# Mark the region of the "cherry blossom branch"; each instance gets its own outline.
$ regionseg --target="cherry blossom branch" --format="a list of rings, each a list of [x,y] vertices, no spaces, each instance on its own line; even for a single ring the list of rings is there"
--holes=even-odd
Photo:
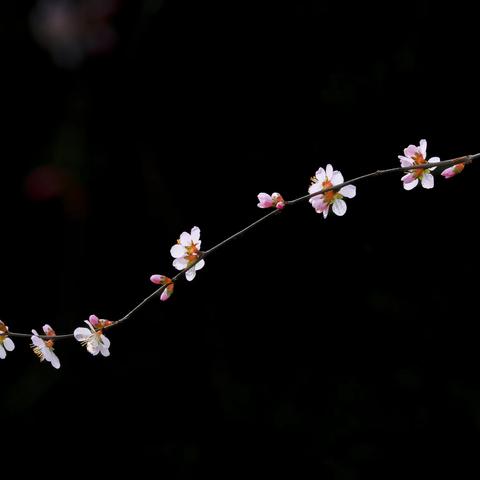
[[[409,172],[413,170],[428,169],[439,167],[451,167],[462,164],[468,164],[480,158],[480,153],[472,155],[468,155],[434,163],[424,163],[375,171],[335,185],[328,186],[316,192],[305,195],[289,201],[283,201],[277,205],[277,209],[272,210],[260,218],[239,231],[223,240],[206,251],[197,253],[195,260],[189,263],[187,267],[182,270],[142,300],[126,314],[121,318],[102,326],[102,330],[110,329],[126,321],[152,299],[161,294],[166,289],[184,276],[199,263],[218,249],[237,239],[241,236],[273,216],[279,214],[284,206],[297,204],[332,191],[339,191],[344,187],[367,179],[373,177],[396,173]],[[58,340],[74,338],[74,333],[69,334],[49,335],[35,335],[42,340]],[[8,337],[31,338],[32,334],[9,331],[1,334]]]
[[[480,153],[472,155],[468,155],[435,163],[436,164],[427,163],[405,167],[397,167],[388,169],[380,170],[363,175],[347,181],[340,184],[325,188],[317,192],[303,196],[293,200],[284,202],[287,205],[293,205],[330,191],[338,190],[345,186],[373,177],[389,174],[407,172],[416,169],[430,169],[433,167],[449,167],[460,164],[469,164],[480,157]]]

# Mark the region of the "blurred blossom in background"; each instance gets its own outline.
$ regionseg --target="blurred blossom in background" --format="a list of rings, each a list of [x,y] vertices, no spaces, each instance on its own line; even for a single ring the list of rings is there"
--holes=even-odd
[[[74,69],[80,66],[85,59],[90,56],[106,54],[114,49],[117,39],[117,34],[112,26],[111,21],[119,6],[119,0],[39,0],[32,11],[30,20],[32,33],[38,44],[47,50],[57,66],[68,69]]]

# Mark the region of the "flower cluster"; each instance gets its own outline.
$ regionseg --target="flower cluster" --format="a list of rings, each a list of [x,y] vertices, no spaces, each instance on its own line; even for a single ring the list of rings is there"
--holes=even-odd
[[[103,333],[103,329],[113,324],[113,322],[104,319],[100,319],[95,315],[90,315],[89,320],[84,320],[88,327],[89,328],[81,327],[75,328],[74,335],[75,339],[79,341],[86,348],[88,352],[95,356],[100,353],[105,357],[110,355],[109,349],[110,345],[110,341]]]
[[[427,161],[427,156],[426,152],[427,148],[427,143],[425,139],[422,139],[419,146],[411,145],[404,149],[404,155],[398,155],[402,167],[420,166],[421,165],[437,163],[440,161],[439,157],[432,157]],[[436,167],[432,167],[430,168],[420,168],[409,170],[408,173],[401,178],[405,190],[410,190],[416,187],[420,181],[423,187],[427,189],[433,188],[434,184],[434,176],[429,172],[434,171]]]
[[[204,267],[205,262],[201,257],[202,253],[200,250],[201,245],[200,234],[200,229],[195,226],[191,229],[191,233],[183,232],[175,245],[171,247],[170,252],[173,258],[174,258],[173,265],[177,270],[183,270],[188,269],[185,274],[186,279],[190,281],[194,279],[196,275],[196,271],[198,271]]]
[[[280,210],[285,207],[285,202],[281,194],[274,192],[271,196],[266,193],[262,192],[257,195],[259,202],[257,206],[260,208],[269,208],[274,207]]]
[[[31,345],[33,351],[38,357],[41,361],[46,361],[50,363],[54,368],[59,369],[60,367],[60,363],[59,359],[55,353],[53,348],[54,344],[54,339],[52,338],[45,341],[44,339],[39,337],[39,335],[36,330],[32,329],[33,334],[31,337],[32,344]],[[55,337],[56,335],[55,331],[47,323],[43,327],[44,334],[48,337]]]
[[[14,342],[8,336],[8,328],[1,320],[0,322],[0,359],[5,359],[6,357],[6,352],[9,351],[13,351],[15,347]]]
[[[317,171],[308,190],[309,194],[314,194],[323,190],[330,189],[326,192],[318,195],[312,196],[309,201],[317,213],[323,213],[323,217],[326,218],[329,212],[330,206],[332,206],[332,212],[339,216],[343,216],[346,212],[347,206],[343,198],[354,198],[356,194],[356,187],[353,185],[347,185],[337,190],[332,188],[344,183],[343,175],[339,171],[333,170],[332,164],[328,164],[326,169],[320,168]]]

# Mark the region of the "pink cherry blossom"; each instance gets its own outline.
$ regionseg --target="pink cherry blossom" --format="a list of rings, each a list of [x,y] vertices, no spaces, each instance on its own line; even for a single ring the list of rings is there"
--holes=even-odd
[[[54,368],[59,369],[60,367],[60,362],[57,356],[54,352],[54,348],[53,347],[54,343],[54,339],[45,340],[39,337],[36,330],[32,330],[33,335],[31,337],[32,344],[31,345],[34,353],[39,357],[40,361],[46,361],[50,363]],[[53,337],[56,335],[54,330],[46,323],[43,327],[44,334],[49,337]]]
[[[353,185],[348,185],[337,190],[331,190],[325,193],[314,196],[309,201],[317,213],[322,213],[325,219],[329,213],[330,205],[335,214],[342,217],[346,212],[347,206],[343,198],[354,198],[356,194],[356,187]],[[339,171],[334,171],[332,165],[328,164],[326,169],[320,168],[317,171],[308,190],[311,195],[324,189],[333,187],[344,183],[344,179],[342,175]]]
[[[81,327],[75,328],[74,335],[75,339],[79,341],[84,346],[85,346],[88,352],[95,356],[100,353],[105,357],[110,355],[109,349],[110,345],[110,341],[103,333],[103,329],[113,323],[113,322],[104,319],[100,319],[95,315],[90,315],[89,320],[84,320],[88,327],[89,328]]]
[[[285,202],[282,196],[278,192],[274,192],[271,196],[263,192],[258,194],[257,198],[258,198],[259,202],[257,206],[260,208],[269,208],[274,207],[278,209],[283,209],[285,205]]]
[[[464,163],[460,163],[455,165],[444,170],[441,174],[444,177],[448,179],[453,177],[460,173],[464,170],[465,165]]]
[[[15,347],[14,343],[8,335],[8,328],[1,320],[0,322],[0,359],[5,359],[7,351],[13,351]]]
[[[173,266],[178,270],[184,270],[196,263],[192,268],[188,269],[185,274],[187,280],[191,281],[196,277],[196,272],[204,267],[205,263],[203,259],[199,261],[198,260],[201,256],[201,250],[200,229],[196,226],[192,228],[191,233],[183,232],[175,245],[171,248],[170,253],[175,260],[173,262]]]
[[[411,145],[404,149],[404,155],[398,155],[402,167],[407,167],[417,165],[423,165],[429,163],[436,163],[440,161],[440,157],[433,157],[427,161],[427,141],[422,139],[419,146]],[[434,184],[434,177],[430,172],[434,170],[436,167],[429,168],[408,170],[408,173],[401,178],[405,190],[410,190],[417,186],[420,180],[423,187],[427,189],[433,188]]]
[[[171,278],[161,275],[155,274],[150,277],[151,282],[158,285],[167,285],[162,291],[160,297],[160,301],[165,301],[173,294],[174,284]]]

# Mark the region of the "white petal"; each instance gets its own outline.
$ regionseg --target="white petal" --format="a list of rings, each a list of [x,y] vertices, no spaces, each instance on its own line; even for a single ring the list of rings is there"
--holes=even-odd
[[[35,336],[35,335],[31,337],[32,344],[40,348],[44,347],[45,346],[45,342],[37,336]]]
[[[44,357],[47,362],[50,362],[52,358],[52,353],[53,353],[48,347],[44,346],[41,350]]]
[[[327,179],[331,180],[333,173],[333,168],[331,164],[328,164],[326,168],[326,175]]]
[[[403,186],[405,190],[411,190],[417,186],[418,184],[418,179],[414,179],[413,181],[407,183],[403,183]]]
[[[354,198],[356,194],[356,187],[353,185],[348,185],[346,186],[341,188],[339,192],[342,196],[349,198]]]
[[[195,265],[195,269],[196,271],[200,270],[204,267],[205,263],[205,262],[203,259],[201,260]]]
[[[101,336],[100,334],[100,341],[103,346],[108,349],[110,346],[110,341],[107,337],[102,334]]]
[[[419,149],[424,159],[426,159],[427,143],[428,142],[424,139],[421,139],[423,140],[420,140],[420,144]]]
[[[182,245],[186,247],[190,245],[192,241],[190,233],[184,232],[180,235],[180,245]]]
[[[3,344],[4,348],[8,351],[13,351],[15,347],[14,343],[11,339],[7,337],[4,341]]]
[[[0,342],[0,359],[5,359],[6,357],[6,352],[2,344]]]
[[[338,185],[344,182],[344,179],[342,174],[338,171],[334,171],[332,177],[331,181],[334,186]]]
[[[329,206],[327,206],[327,208],[323,210],[323,215],[324,219],[326,219],[328,215],[329,211]]]
[[[335,214],[339,216],[343,216],[346,212],[347,208],[347,206],[344,200],[340,199],[336,199],[334,203],[333,204],[332,209]]]
[[[102,355],[102,356],[106,357],[110,356],[110,353],[108,347],[104,346],[105,345],[100,344],[100,352]]]
[[[412,166],[415,162],[411,159],[407,157],[399,155],[398,157],[400,160],[402,168],[403,167],[407,167]]]
[[[83,327],[79,327],[74,330],[74,338],[79,341],[81,342],[87,340],[92,334],[91,330],[88,329]]]
[[[176,258],[178,259],[174,260],[173,265],[177,270],[182,270],[187,267],[188,263],[187,259],[183,258]]]
[[[315,183],[311,184],[308,190],[309,194],[316,193],[322,190],[322,184],[320,181]]]
[[[100,347],[99,342],[95,339],[93,338],[89,340],[86,346],[88,352],[95,356],[98,355],[99,351],[100,351]]]
[[[173,258],[179,258],[184,256],[185,254],[186,256],[186,251],[184,246],[177,244],[175,244],[175,245],[171,247],[170,252]]]
[[[438,157],[433,157],[427,161],[429,162],[427,163],[436,163],[440,162],[440,158]],[[432,167],[428,169],[431,171],[433,171],[438,167]]]
[[[197,243],[200,239],[200,231],[199,227],[194,226],[191,231],[191,240],[195,243]]]
[[[89,320],[85,320],[84,323],[86,323],[88,326],[90,330],[90,331],[94,333],[95,331],[95,329]]]
[[[54,368],[59,369],[60,367],[60,363],[59,359],[55,353],[53,352],[51,352],[51,357],[50,362]]]
[[[185,275],[187,280],[190,281],[191,281],[195,278],[196,274],[196,272],[195,268],[190,268],[186,273]]]
[[[317,170],[316,175],[315,175],[320,185],[324,182],[326,178],[326,174],[324,169],[321,167]]]
[[[421,182],[422,186],[427,189],[430,189],[434,187],[434,179],[433,175],[429,173],[425,173],[422,177]]]

